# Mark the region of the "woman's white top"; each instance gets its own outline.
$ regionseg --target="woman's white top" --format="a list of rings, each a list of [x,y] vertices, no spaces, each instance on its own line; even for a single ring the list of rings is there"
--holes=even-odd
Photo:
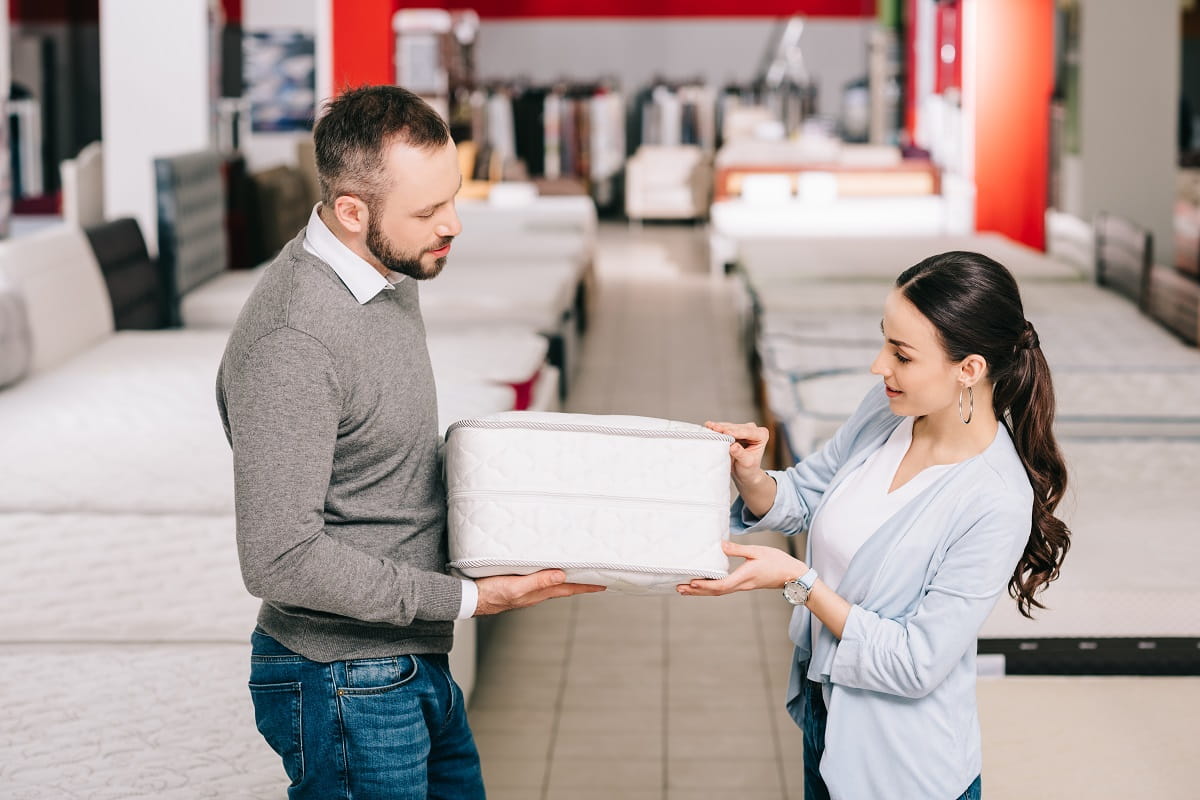
[[[911,444],[914,418],[906,417],[883,444],[837,486],[815,518],[810,532],[812,556],[811,565],[829,587],[836,591],[852,559],[865,542],[892,516],[954,465],[935,465],[926,468],[893,492],[888,492],[898,469]],[[811,642],[815,644],[824,625],[814,616],[811,627]]]

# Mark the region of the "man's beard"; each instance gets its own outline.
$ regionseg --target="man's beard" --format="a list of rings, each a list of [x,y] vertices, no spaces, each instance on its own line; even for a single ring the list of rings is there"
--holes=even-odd
[[[445,237],[435,246],[419,253],[416,257],[402,253],[393,246],[383,233],[379,225],[379,216],[373,210],[369,212],[368,233],[366,243],[368,251],[387,269],[419,280],[431,279],[439,275],[446,263],[446,257],[436,259],[431,267],[427,268],[421,263],[421,257],[427,252],[444,247],[450,243],[453,237]]]

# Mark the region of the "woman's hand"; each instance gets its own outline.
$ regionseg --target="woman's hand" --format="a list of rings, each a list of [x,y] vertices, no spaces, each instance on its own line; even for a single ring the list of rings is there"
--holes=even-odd
[[[711,430],[734,437],[735,441],[730,445],[731,473],[737,482],[753,483],[762,471],[762,462],[769,439],[769,430],[754,423],[732,423],[707,421],[704,426]]]
[[[747,508],[756,516],[761,518],[771,509],[775,502],[777,487],[776,481],[762,469],[761,464],[769,438],[769,430],[753,423],[740,424],[708,421],[704,425],[711,430],[731,436],[736,440],[730,444],[731,474],[735,485]]]
[[[808,571],[808,565],[780,549],[768,546],[740,545],[727,541],[722,544],[726,555],[747,559],[726,578],[717,580],[696,579],[687,584],[678,585],[677,590],[682,596],[718,596],[740,591],[768,588],[781,589],[786,582],[803,575]]]

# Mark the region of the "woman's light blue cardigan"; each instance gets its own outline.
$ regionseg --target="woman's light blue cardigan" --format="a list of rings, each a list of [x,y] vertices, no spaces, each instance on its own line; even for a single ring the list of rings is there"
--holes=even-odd
[[[826,628],[810,649],[810,612],[797,607],[788,630],[796,646],[786,706],[802,725],[801,682],[804,677],[826,684],[829,709],[821,773],[834,800],[950,800],[959,796],[981,771],[981,741],[976,704],[976,639],[981,626],[1002,595],[1031,533],[1033,493],[1028,478],[1006,429],[1002,426],[986,451],[953,467],[880,527],[854,556],[837,590],[852,606],[840,643]],[[792,535],[808,529],[832,489],[885,442],[902,418],[891,413],[882,385],[868,394],[858,409],[821,450],[785,471],[770,472],[779,485],[773,507],[757,520],[738,498],[730,515],[734,534],[769,529]]]

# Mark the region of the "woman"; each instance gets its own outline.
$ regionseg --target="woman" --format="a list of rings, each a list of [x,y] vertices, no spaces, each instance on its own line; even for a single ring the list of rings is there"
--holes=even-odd
[[[795,645],[787,708],[804,730],[805,798],[949,800],[980,797],[981,746],[975,695],[977,634],[1006,585],[1025,617],[1041,604],[1034,595],[1057,576],[1070,541],[1068,528],[1052,514],[1066,490],[1066,469],[1052,432],[1054,397],[1050,373],[1032,325],[1025,320],[1016,282],[1005,267],[977,253],[950,252],[927,259],[901,274],[885,302],[882,326],[884,345],[870,369],[883,380],[824,448],[785,471],[764,472],[761,467],[768,431],[752,424],[708,423],[711,429],[731,435],[732,477],[740,495],[730,514],[735,534],[758,530],[810,533],[804,562],[776,548],[726,544],[726,552],[747,560],[723,581],[696,580],[677,588],[683,595],[714,595],[760,588],[782,589],[796,607],[788,630]]]

